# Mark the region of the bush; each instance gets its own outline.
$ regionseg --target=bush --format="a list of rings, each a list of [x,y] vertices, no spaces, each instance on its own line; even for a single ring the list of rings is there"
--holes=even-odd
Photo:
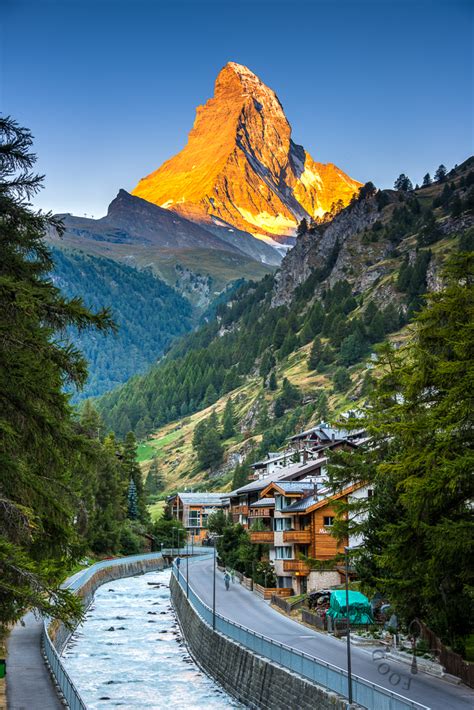
[[[125,523],[120,534],[120,550],[121,554],[128,555],[138,554],[143,551],[144,543],[143,538],[133,528],[132,523]]]

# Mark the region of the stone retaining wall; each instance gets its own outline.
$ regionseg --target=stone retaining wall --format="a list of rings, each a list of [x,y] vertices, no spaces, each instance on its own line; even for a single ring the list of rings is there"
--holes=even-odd
[[[172,574],[170,587],[172,602],[176,612],[185,641],[191,654],[200,667],[213,678],[229,693],[249,708],[267,710],[287,710],[292,707],[302,710],[345,710],[347,706],[346,700],[336,694],[312,683],[284,668],[255,654],[212,628],[201,619],[187,599],[179,584]]]
[[[98,587],[105,583],[121,578],[128,577],[164,568],[165,563],[162,557],[156,557],[148,559],[136,561],[128,561],[124,558],[123,563],[100,569],[82,586],[78,589],[77,594],[82,600],[85,608],[89,606]],[[62,622],[52,621],[48,628],[48,634],[57,652],[61,653],[68,639],[72,632]]]

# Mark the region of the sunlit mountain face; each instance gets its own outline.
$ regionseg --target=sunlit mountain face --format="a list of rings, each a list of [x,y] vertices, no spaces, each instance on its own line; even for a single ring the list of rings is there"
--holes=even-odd
[[[295,144],[291,138],[291,128],[277,95],[245,66],[230,61],[221,71],[216,79],[214,97],[197,108],[195,121],[184,149],[138,183],[133,194],[157,205],[180,213],[187,218],[207,225],[221,221],[268,241],[291,242],[299,221],[303,218],[321,219],[329,212],[345,207],[362,185],[334,165],[315,162],[302,146]]]

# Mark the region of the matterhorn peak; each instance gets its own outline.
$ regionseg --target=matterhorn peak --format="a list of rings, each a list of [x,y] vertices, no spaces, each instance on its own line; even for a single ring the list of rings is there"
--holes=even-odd
[[[236,78],[240,83],[244,89],[248,89],[250,91],[259,89],[259,87],[266,87],[256,74],[255,74],[247,67],[241,64],[234,62],[228,62],[220,71],[216,79],[215,86],[218,87],[222,84],[224,85],[228,82],[230,77]]]
[[[231,61],[223,67],[216,78],[214,96],[197,109],[195,122],[185,148],[138,184],[133,194],[163,207],[177,211],[196,221],[222,220],[263,239],[281,241],[293,235],[301,218],[321,218],[336,203],[346,205],[361,186],[334,165],[317,163],[305,151],[291,141],[291,128],[276,93],[261,81],[257,75],[244,65]]]
[[[245,78],[249,78],[261,82],[258,78],[249,68],[242,64],[233,61],[229,61],[223,68],[221,72],[227,69],[231,70],[240,77],[244,79]]]

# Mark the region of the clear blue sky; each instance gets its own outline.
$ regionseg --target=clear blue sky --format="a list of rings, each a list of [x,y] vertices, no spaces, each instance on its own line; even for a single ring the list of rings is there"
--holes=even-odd
[[[465,0],[433,1],[403,0],[306,1],[294,0],[193,0],[127,0],[1,0],[0,7],[1,27],[1,109],[34,131],[39,170],[46,174],[46,187],[35,204],[48,209],[101,216],[120,187],[131,190],[135,184],[183,146],[194,119],[195,107],[211,96],[217,71],[229,60],[245,64],[278,93],[293,129],[293,139],[303,145],[317,161],[333,162],[361,181],[373,180],[378,186],[389,187],[400,172],[406,172],[415,182],[442,162],[450,167],[473,153],[472,72],[472,2]]]

